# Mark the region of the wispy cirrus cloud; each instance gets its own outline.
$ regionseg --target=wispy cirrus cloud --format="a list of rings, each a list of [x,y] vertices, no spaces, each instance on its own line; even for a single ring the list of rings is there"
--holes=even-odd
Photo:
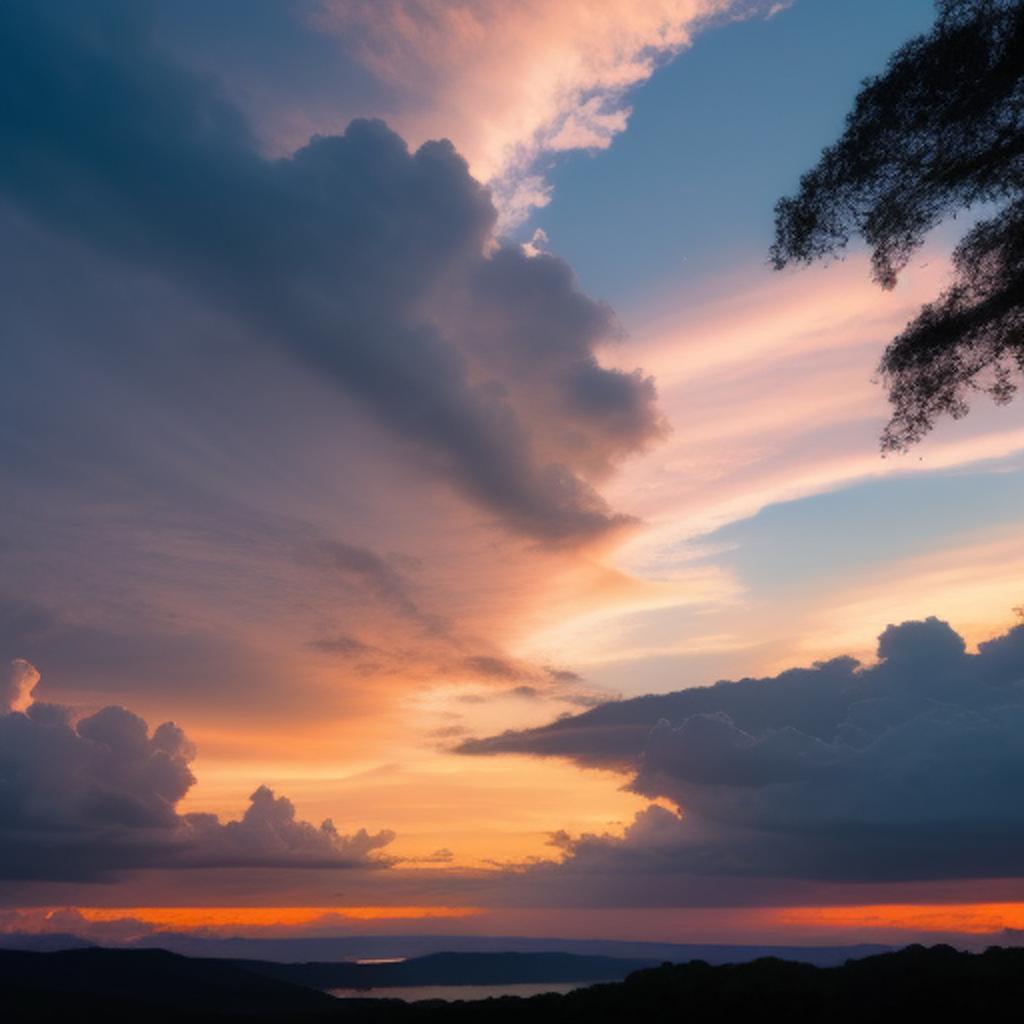
[[[550,3],[543,0],[386,0],[321,0],[308,16],[312,24],[334,35],[345,52],[356,57],[395,92],[391,117],[412,140],[449,136],[468,157],[473,175],[491,185],[500,214],[499,230],[512,227],[549,200],[550,190],[544,178],[545,160],[570,150],[604,150],[627,126],[630,114],[628,92],[648,80],[657,68],[689,46],[697,32],[718,20],[776,13],[783,5],[760,0],[654,0],[642,4],[621,0],[596,4],[581,0]]]

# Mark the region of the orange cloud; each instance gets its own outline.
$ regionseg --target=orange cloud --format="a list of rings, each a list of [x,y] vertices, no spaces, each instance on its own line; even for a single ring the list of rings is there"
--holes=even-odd
[[[138,921],[157,930],[180,930],[221,929],[235,927],[290,927],[326,923],[333,919],[356,921],[411,920],[470,917],[481,912],[476,907],[417,906],[293,907],[215,907],[77,907],[77,912],[86,921],[92,923],[109,923],[127,920]]]
[[[884,904],[830,907],[796,907],[773,911],[769,914],[781,925],[833,929],[888,929],[917,932],[948,932],[979,935],[996,933],[1004,929],[1024,929],[1024,902],[994,902],[989,903],[941,904]]]
[[[872,658],[875,637],[883,624],[924,617],[939,609],[971,646],[994,635],[1012,619],[1011,609],[1020,604],[1024,571],[1024,540],[1018,525],[1001,531],[956,538],[944,549],[870,569],[845,586],[830,593],[824,608],[811,610],[800,625],[802,638],[796,651],[787,654],[777,663],[780,668],[794,660],[803,661],[849,652]]]

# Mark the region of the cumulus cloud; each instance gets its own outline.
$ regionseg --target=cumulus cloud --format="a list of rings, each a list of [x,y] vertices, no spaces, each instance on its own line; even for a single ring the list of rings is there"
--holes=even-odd
[[[696,714],[724,713],[753,732],[790,725],[812,732],[830,729],[845,706],[844,688],[849,685],[859,666],[853,658],[838,658],[809,669],[791,669],[772,679],[770,688],[764,679],[746,679],[734,682],[721,681],[711,686],[699,686],[671,693],[601,704],[588,712],[541,727],[467,741],[460,749],[468,754],[528,753],[539,756],[568,757],[589,767],[633,770],[652,730],[658,721],[681,722]]]
[[[550,198],[542,167],[544,156],[577,149],[605,149],[626,127],[630,114],[627,92],[647,80],[658,66],[689,46],[695,31],[717,18],[773,13],[780,5],[756,0],[604,0],[600,5],[584,0],[473,0],[457,3],[433,0],[323,0],[310,21],[332,34],[396,93],[402,127],[416,137],[452,135],[469,158],[474,174],[490,182],[496,194],[503,228],[514,226]]]
[[[249,864],[258,866],[287,867],[299,865],[325,867],[346,865],[365,866],[371,853],[390,844],[396,836],[391,830],[385,830],[371,835],[364,828],[349,837],[339,833],[329,818],[318,827],[296,818],[295,806],[285,797],[277,797],[267,786],[261,786],[250,796],[250,805],[240,820],[221,823],[215,815],[194,813],[183,816],[185,828],[195,848],[189,855],[189,862],[197,866],[239,866]]]
[[[329,819],[318,828],[297,818],[292,803],[261,785],[241,820],[223,823],[213,814],[179,814],[177,806],[196,781],[190,767],[196,749],[179,726],[166,721],[151,732],[143,719],[123,707],[110,706],[77,719],[72,708],[30,700],[39,672],[21,661],[18,678],[29,681],[29,703],[0,715],[0,878],[89,879],[132,868],[263,866],[272,867],[371,867],[386,863],[370,855],[392,841],[393,832],[340,834]]]
[[[24,711],[32,702],[32,693],[40,677],[36,668],[23,659],[13,659],[0,679],[0,715],[15,711]]]
[[[428,142],[412,153],[382,122],[354,121],[343,135],[316,137],[289,158],[265,159],[245,119],[214,84],[176,64],[155,41],[146,6],[109,1],[85,6],[9,3],[0,10],[0,86],[11,101],[0,130],[5,159],[0,170],[0,192],[10,205],[39,224],[162,277],[238,323],[258,341],[277,345],[350,395],[406,444],[420,472],[440,477],[511,530],[546,541],[574,540],[600,534],[626,521],[609,509],[594,487],[611,465],[658,435],[661,427],[649,378],[600,366],[595,352],[618,333],[612,315],[579,291],[567,266],[551,256],[530,257],[515,247],[488,252],[496,214],[490,198],[448,142]]]
[[[632,754],[634,792],[675,803],[678,814],[659,806],[645,811],[623,839],[606,836],[560,837],[567,871],[644,864],[647,870],[686,877],[781,878],[833,881],[896,881],[1015,876],[1024,855],[1024,819],[1018,794],[1024,782],[1024,625],[979,646],[978,654],[967,654],[963,640],[945,623],[934,618],[888,627],[879,639],[878,663],[864,668],[850,657],[765,679],[747,680],[613,704],[543,729],[463,744],[463,752],[517,751],[568,756],[587,764],[624,765]]]

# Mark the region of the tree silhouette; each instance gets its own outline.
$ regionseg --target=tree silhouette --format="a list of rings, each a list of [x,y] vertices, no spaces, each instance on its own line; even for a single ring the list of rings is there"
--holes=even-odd
[[[824,151],[817,165],[802,177],[797,195],[781,199],[776,206],[776,238],[770,255],[776,270],[790,262],[807,263],[842,251],[854,235],[862,237],[872,249],[873,279],[889,290],[928,231],[947,217],[972,207],[983,216],[964,236],[953,253],[954,282],[890,343],[879,365],[892,404],[892,417],[881,438],[882,450],[905,450],[928,432],[940,415],[964,416],[971,392],[986,392],[1001,404],[1014,397],[1024,365],[1024,0],[937,0],[937,19],[931,31],[908,42],[891,57],[884,74],[865,80],[839,140]]]

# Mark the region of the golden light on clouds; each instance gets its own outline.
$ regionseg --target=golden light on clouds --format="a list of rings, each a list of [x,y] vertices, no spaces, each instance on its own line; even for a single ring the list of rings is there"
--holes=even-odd
[[[689,45],[694,32],[711,18],[772,12],[772,5],[754,0],[651,0],[639,5],[628,0],[605,0],[600,5],[574,0],[554,4],[531,2],[517,4],[488,0],[456,6],[430,3],[325,0],[316,17],[317,24],[343,41],[347,35],[359,39],[355,54],[401,98],[390,117],[413,142],[440,137],[452,138],[467,157],[474,174],[492,185],[504,225],[515,225],[550,199],[550,189],[534,165],[542,155],[576,149],[603,150],[627,127],[630,112],[625,93],[649,79],[658,66]]]
[[[416,906],[291,907],[244,907],[77,907],[77,912],[89,923],[112,923],[132,919],[157,930],[247,928],[291,927],[350,921],[404,921],[471,917],[481,912],[477,907]]]
[[[1006,929],[1024,929],[1024,902],[992,902],[986,903],[943,904],[873,904],[858,906],[818,907],[796,907],[775,911],[773,915],[780,925],[807,928],[863,930],[889,929],[913,932],[938,933],[948,932],[975,935],[995,934]]]
[[[938,607],[972,648],[1013,624],[1013,608],[1021,603],[1024,574],[1024,538],[1017,526],[1002,530],[970,535],[953,547],[890,563],[882,568],[871,567],[831,594],[827,608],[807,618],[799,648],[783,657],[782,661],[808,660],[845,652],[871,656],[882,625],[926,617]]]

